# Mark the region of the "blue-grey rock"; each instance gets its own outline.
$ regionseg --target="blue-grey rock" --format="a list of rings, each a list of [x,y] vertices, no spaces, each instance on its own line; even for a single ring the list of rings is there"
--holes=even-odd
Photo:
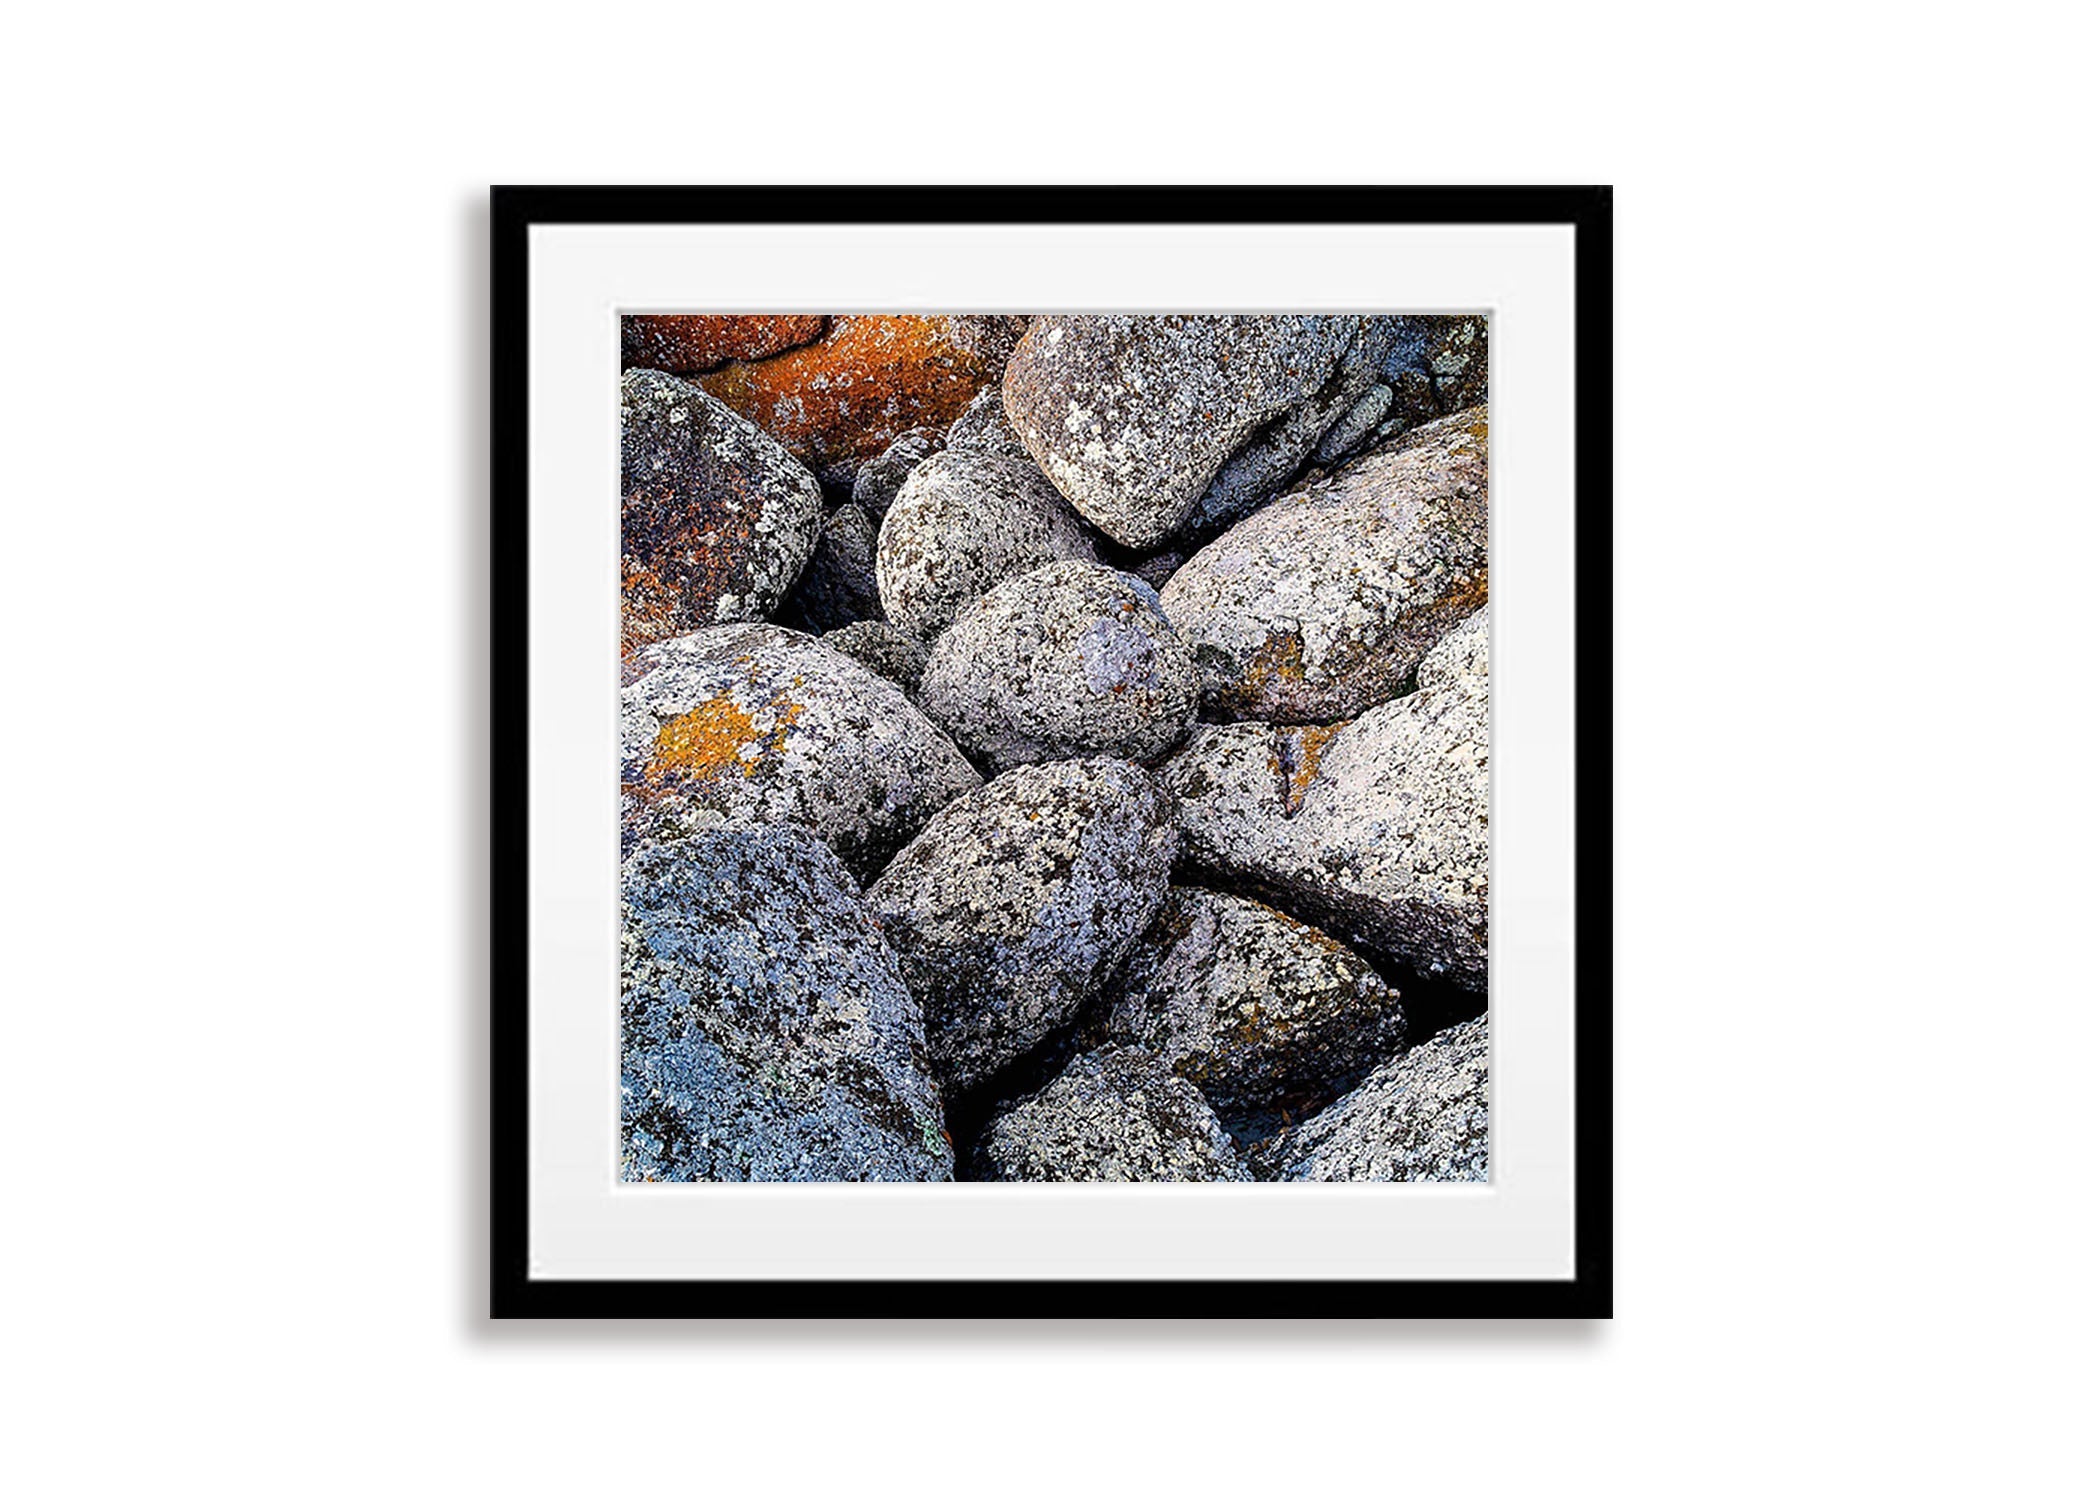
[[[1381,378],[1395,389],[1394,413],[1413,426],[1489,401],[1489,323],[1482,315],[1409,316],[1398,320],[1401,335],[1382,360]]]
[[[1099,754],[1139,761],[1154,760],[1181,742],[1195,718],[1199,697],[1194,663],[1162,610],[1157,593],[1140,580],[1090,562],[1062,562],[1043,566],[998,585],[962,612],[933,645],[920,683],[920,704],[966,754],[997,771],[1024,764]]]
[[[1098,758],[1019,767],[945,806],[868,890],[869,903],[900,961],[908,984],[925,1007],[935,1071],[950,1094],[982,1082],[1072,1021],[1153,920],[1165,898],[1177,843],[1174,805],[1147,771],[1126,761]]]
[[[953,1156],[926,1053],[923,1014],[845,868],[824,844],[799,828],[783,827],[712,829],[670,844],[642,846],[622,866],[621,994],[621,1175],[628,1181],[933,1181],[952,1176]]]
[[[1108,1182],[1207,1182],[1247,1180],[1248,1176],[1217,1116],[1198,1091],[1153,1054],[1139,1048],[1107,1048],[1080,1055],[1055,1081],[990,1121],[974,1160],[980,1177],[1005,1181]]]
[[[1316,452],[1317,460],[1330,463],[1344,456],[1359,445],[1379,427],[1394,402],[1393,388],[1383,385],[1374,385],[1349,408],[1322,437]]]
[[[1487,1181],[1490,1167],[1489,1019],[1483,1015],[1439,1033],[1373,1072],[1353,1092],[1254,1150],[1251,1162],[1257,1176],[1299,1181]]]

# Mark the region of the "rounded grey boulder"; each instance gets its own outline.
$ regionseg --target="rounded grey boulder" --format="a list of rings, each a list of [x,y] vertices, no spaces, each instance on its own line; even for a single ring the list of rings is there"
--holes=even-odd
[[[1230,1139],[1202,1095],[1154,1055],[1139,1048],[1109,1048],[1083,1054],[1046,1087],[992,1120],[980,1141],[974,1163],[981,1178],[1006,1181],[1199,1182],[1248,1180]]]
[[[996,454],[950,450],[927,459],[912,470],[882,523],[876,549],[876,576],[886,618],[905,633],[930,641],[970,603],[1003,580],[1050,562],[1069,559],[1095,561],[1097,551],[1083,524],[1030,461]]]
[[[1317,394],[1363,325],[1362,318],[1307,316],[1038,316],[1008,362],[1003,381],[1004,406],[1013,428],[1043,471],[1081,514],[1119,543],[1152,548],[1179,529],[1227,460],[1257,428]]]
[[[862,620],[825,633],[821,638],[822,644],[852,658],[900,687],[909,695],[917,693],[926,658],[926,651],[923,645],[880,620]]]
[[[868,903],[901,962],[907,983],[926,1008],[930,1049],[943,1087],[951,1093],[978,1084],[1074,1019],[1154,919],[1166,896],[1177,840],[1173,805],[1148,772],[1122,760],[1092,759],[1024,767],[1006,773],[944,807],[868,889]]]
[[[1217,717],[1320,723],[1356,715],[1401,693],[1427,649],[1486,600],[1488,588],[1487,418],[1475,409],[1410,433],[1276,499],[1205,547],[1174,573],[1161,594],[1166,611],[1194,654],[1203,678],[1205,711]]]
[[[1218,1111],[1232,1114],[1286,1107],[1300,1112],[1330,1102],[1352,1078],[1400,1049],[1406,1025],[1399,995],[1362,959],[1323,933],[1256,902],[1201,890],[1175,889],[1156,923],[1139,942],[1120,980],[1107,1023],[1110,1040],[1145,1046],[1195,1084]]]
[[[1481,1016],[1445,1030],[1373,1072],[1354,1090],[1318,1114],[1256,1148],[1252,1160],[1257,1176],[1310,1181],[1487,1181],[1489,1176],[1488,1017]]]
[[[1147,583],[1092,562],[1052,563],[1001,583],[965,610],[933,645],[921,680],[920,703],[966,753],[1000,771],[1024,764],[1098,754],[1148,762],[1168,752],[1185,736],[1196,715],[1199,697],[1194,664]]]
[[[643,846],[622,865],[621,1010],[621,1174],[627,1181],[809,1181],[944,1180],[952,1176],[953,1156],[925,1049],[923,1014],[843,866],[827,847],[801,829],[712,829],[671,844]]]
[[[697,386],[658,371],[635,369],[621,376],[621,636],[623,653],[705,626],[761,618],[775,610],[811,556],[823,512],[819,481],[770,436]]]
[[[721,626],[661,644],[642,653],[643,674],[622,692],[620,717],[623,842],[659,841],[701,828],[787,821],[810,827],[836,850],[859,879],[867,879],[943,805],[982,782],[977,772],[895,684],[806,635],[774,625]]]

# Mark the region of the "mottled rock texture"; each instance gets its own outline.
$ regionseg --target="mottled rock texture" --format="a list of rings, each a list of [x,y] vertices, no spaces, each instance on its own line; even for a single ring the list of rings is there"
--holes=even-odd
[[[1395,399],[1392,386],[1374,385],[1322,436],[1315,457],[1322,462],[1331,462],[1345,455],[1371,435],[1385,419]]]
[[[833,507],[825,516],[810,560],[786,598],[781,611],[781,623],[819,634],[861,620],[881,619],[883,614],[875,572],[876,529],[858,503],[849,502]]]
[[[1372,1073],[1362,1084],[1326,1109],[1256,1149],[1252,1162],[1258,1176],[1311,1181],[1486,1181],[1489,1175],[1488,1017],[1481,1016],[1441,1032]]]
[[[1035,461],[1007,418],[1001,385],[995,384],[981,390],[964,411],[950,426],[946,434],[945,447],[960,452],[978,452],[1025,460],[1032,465]]]
[[[1188,556],[1177,548],[1143,556],[1126,571],[1143,580],[1156,591],[1163,588],[1166,582],[1178,568],[1186,562]]]
[[[1030,460],[952,449],[916,465],[883,520],[876,547],[876,576],[886,618],[907,633],[931,642],[965,607],[1005,579],[1059,560],[1095,561],[1097,554],[1088,530]]]
[[[1283,728],[1251,724],[1201,727],[1158,771],[1162,783],[1178,800],[1184,836],[1184,866],[1192,875],[1255,893],[1355,947],[1478,992],[1486,989],[1488,928],[1488,615],[1482,609],[1423,658],[1418,691],[1340,726]]]
[[[1359,456],[1324,479],[1310,481],[1264,507],[1199,551],[1174,574],[1161,594],[1168,614],[1195,656],[1204,681],[1204,710],[1213,717],[1320,723],[1354,715],[1402,693],[1427,648],[1486,600],[1488,585],[1487,419],[1484,409],[1472,409]]]
[[[1201,1094],[1155,1055],[1140,1048],[1108,1048],[1080,1055],[1055,1081],[991,1121],[976,1154],[978,1175],[1003,1181],[1202,1182],[1246,1180],[1248,1176],[1218,1118]]]
[[[1395,391],[1394,414],[1412,426],[1489,402],[1488,321],[1483,315],[1459,316],[1416,316],[1399,319],[1403,334],[1384,358],[1382,377]]]
[[[623,841],[662,841],[699,828],[788,822],[811,828],[837,851],[858,879],[868,879],[943,806],[981,783],[978,774],[897,685],[806,635],[769,624],[718,627],[661,644],[643,653],[644,675],[622,691],[620,724]]]
[[[896,495],[913,469],[946,446],[946,435],[937,428],[912,428],[900,435],[879,454],[861,464],[855,475],[852,493],[853,503],[862,508],[873,523],[879,526]]]
[[[824,645],[852,658],[900,687],[909,695],[917,694],[926,658],[924,645],[880,620],[863,620],[826,633],[821,638]]]
[[[628,315],[621,319],[622,368],[646,368],[675,373],[693,373],[711,370],[730,361],[760,359],[817,340],[825,330],[825,317],[814,315],[758,316]]]
[[[1121,544],[1151,548],[1181,526],[1226,461],[1258,428],[1316,394],[1363,326],[1360,318],[1307,316],[1157,315],[1037,317],[1006,367],[1003,389],[1008,420],[1044,472],[1082,515]]]
[[[1417,970],[1483,992],[1487,983],[1489,758],[1488,615],[1482,609],[1424,658],[1418,692],[1365,714],[1328,740],[1293,818],[1306,869],[1296,882],[1303,903],[1337,938],[1403,959]]]
[[[908,429],[925,426],[946,427],[984,386],[998,380],[1023,324],[1019,318],[965,316],[842,316],[833,318],[820,341],[763,360],[735,363],[698,378],[709,391],[765,429],[828,482],[850,488],[859,463],[879,454]]]
[[[1328,321],[1351,329],[1348,345],[1319,388],[1255,431],[1219,469],[1183,523],[1182,534],[1193,542],[1206,539],[1249,515],[1281,491],[1326,444],[1327,438],[1352,420],[1363,397],[1376,387],[1382,368],[1405,337],[1405,320],[1397,317],[1332,318]]]
[[[1148,584],[1103,566],[1084,562],[1051,563],[1000,584],[964,610],[932,646],[923,675],[919,701],[965,753],[994,769],[1100,754],[1138,761],[1155,760],[1180,742],[1195,719],[1199,697],[1194,665]]]
[[[953,1155],[927,1058],[922,1012],[844,867],[823,843],[793,827],[710,829],[673,844],[643,846],[622,865],[621,1012],[622,1176],[630,1181],[761,1180],[945,1180],[953,1174]]]
[[[1319,931],[1254,901],[1207,891],[1177,888],[1134,952],[1115,990],[1106,1032],[1112,1041],[1141,1045],[1160,1056],[1223,1113],[1315,1108],[1333,1099],[1353,1077],[1399,1050],[1407,1026],[1399,995],[1361,958]]]
[[[944,807],[869,889],[867,898],[902,965],[907,982],[926,1008],[930,1046],[943,1087],[951,1093],[977,1085],[1073,1020],[1154,919],[1165,898],[1177,840],[1173,805],[1148,772],[1128,762],[1101,758],[1016,768]]]
[[[811,556],[822,516],[821,492],[815,477],[766,434],[686,381],[651,370],[632,370],[621,379],[621,643],[623,656],[649,643],[722,622],[758,620],[776,608]]]

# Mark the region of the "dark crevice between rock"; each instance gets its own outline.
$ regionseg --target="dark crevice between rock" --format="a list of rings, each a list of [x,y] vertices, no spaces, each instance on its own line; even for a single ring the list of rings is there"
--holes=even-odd
[[[993,1118],[1054,1081],[1082,1049],[1078,1040],[1085,1018],[1053,1033],[1025,1056],[1000,1069],[975,1086],[943,1096],[946,1124],[956,1156],[955,1181],[987,1180],[978,1175],[975,1159],[978,1145]]]

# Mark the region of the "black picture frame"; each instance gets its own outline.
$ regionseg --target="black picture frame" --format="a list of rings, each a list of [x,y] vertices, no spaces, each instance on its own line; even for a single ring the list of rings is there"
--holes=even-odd
[[[1202,187],[736,188],[495,186],[491,192],[491,533],[490,1316],[500,1318],[652,1317],[907,1318],[1215,1317],[1376,1318],[1609,1318],[1612,1305],[1612,207],[1609,187]],[[1574,1129],[1574,1274],[1565,1280],[975,1281],[549,1280],[528,1275],[527,702],[527,386],[529,233],[534,225],[749,223],[1567,224],[1574,230],[1576,562],[1576,951]]]

